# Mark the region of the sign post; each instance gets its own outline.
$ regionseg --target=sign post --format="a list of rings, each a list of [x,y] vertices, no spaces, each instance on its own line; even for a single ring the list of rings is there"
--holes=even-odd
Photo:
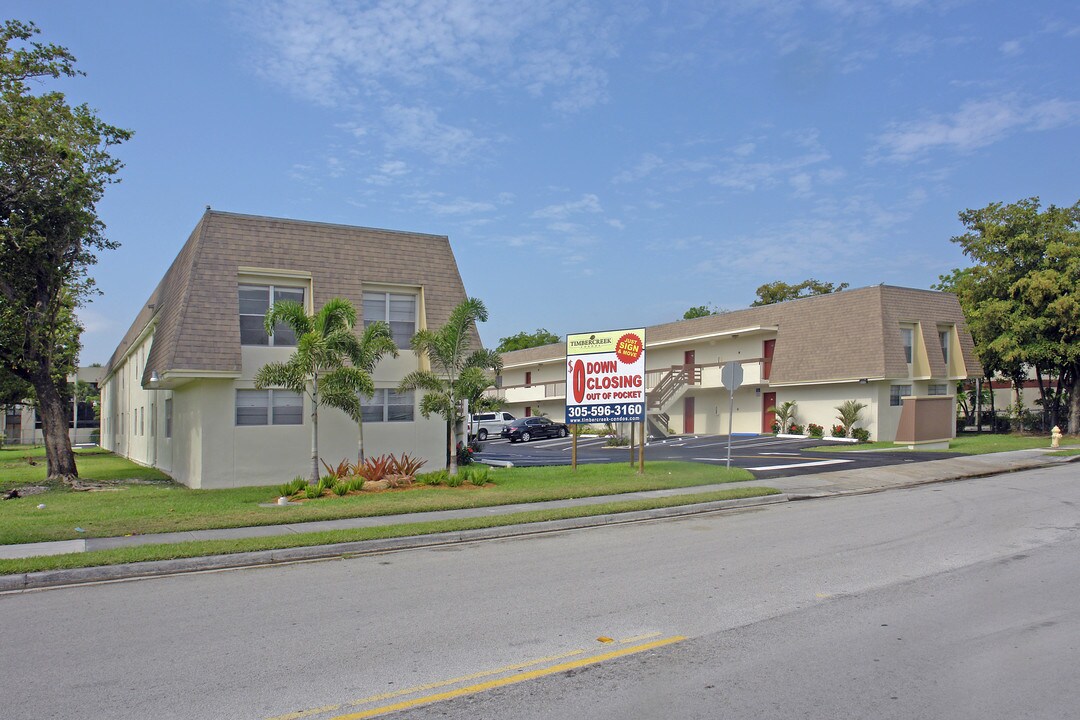
[[[587,333],[568,334],[566,341],[566,408],[565,419],[567,424],[587,424],[592,422],[615,423],[644,423],[646,410],[645,381],[645,328]],[[631,443],[631,464],[633,464],[633,443]]]
[[[734,361],[729,361],[721,368],[721,381],[723,386],[729,390],[729,425],[726,468],[731,468],[731,454],[732,440],[734,396],[735,390],[742,384],[744,376],[744,372],[740,362]]]

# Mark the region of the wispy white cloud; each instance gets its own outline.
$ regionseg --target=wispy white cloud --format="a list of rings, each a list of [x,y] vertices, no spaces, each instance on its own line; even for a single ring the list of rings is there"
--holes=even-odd
[[[449,197],[445,193],[433,192],[431,193],[420,193],[410,196],[410,199],[427,210],[438,215],[470,215],[491,212],[497,207],[490,202],[470,200],[462,197]]]
[[[662,158],[652,153],[645,153],[640,159],[635,166],[619,173],[611,181],[616,184],[628,183],[645,178],[662,166],[664,162]]]
[[[560,220],[582,213],[603,213],[599,197],[594,194],[585,194],[578,200],[547,206],[532,213],[532,218]]]
[[[1080,102],[1057,98],[1035,102],[1015,94],[1002,97],[967,102],[952,114],[931,116],[921,120],[893,123],[879,136],[871,154],[870,160],[883,159],[906,161],[916,159],[933,150],[942,149],[964,152],[991,145],[1015,133],[1041,131],[1067,126],[1080,122]]]
[[[441,163],[454,163],[463,161],[491,144],[490,139],[477,136],[471,130],[442,122],[434,109],[422,106],[393,105],[383,110],[387,129],[385,134],[387,147],[392,150],[408,150],[420,152]]]
[[[400,99],[403,88],[433,90],[450,82],[453,92],[495,88],[520,89],[544,97],[560,111],[573,111],[605,100],[607,75],[602,62],[613,55],[622,14],[606,14],[572,0],[534,0],[528,3],[507,3],[500,0],[381,0],[360,4],[345,0],[280,0],[260,3],[253,0],[242,5],[242,18],[262,44],[258,64],[262,74],[317,102],[334,103],[358,97],[374,99],[387,95]]]

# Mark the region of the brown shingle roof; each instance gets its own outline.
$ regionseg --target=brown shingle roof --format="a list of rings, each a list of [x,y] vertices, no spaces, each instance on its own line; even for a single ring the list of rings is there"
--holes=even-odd
[[[445,323],[453,307],[466,299],[465,291],[447,236],[442,236],[237,214],[207,210],[112,356],[107,367],[110,373],[151,321],[156,321],[154,341],[145,365],[144,385],[153,371],[163,373],[173,370],[240,371],[241,361],[237,283],[238,267],[252,267],[311,272],[314,306],[318,308],[332,297],[348,297],[362,314],[362,284],[416,285],[423,288],[427,325],[435,329]],[[479,335],[475,333],[474,347],[480,347]]]
[[[776,344],[770,381],[775,384],[819,382],[865,378],[907,377],[907,370],[899,329],[901,322],[917,322],[921,325],[933,375],[941,378],[945,373],[944,363],[937,352],[937,324],[956,325],[968,377],[981,373],[959,303],[954,295],[940,292],[880,285],[648,327],[646,331],[647,345],[756,328],[776,327]],[[503,358],[506,367],[561,359],[566,351],[564,343],[504,353]]]

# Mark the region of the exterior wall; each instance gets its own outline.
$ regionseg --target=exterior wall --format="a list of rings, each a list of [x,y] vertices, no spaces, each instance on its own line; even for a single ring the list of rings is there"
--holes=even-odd
[[[694,434],[726,434],[728,430],[729,393],[720,382],[720,366],[730,360],[743,360],[744,382],[735,393],[732,431],[736,433],[758,433],[762,431],[765,392],[776,392],[776,405],[791,400],[797,402],[795,422],[805,427],[808,422],[822,425],[827,436],[837,420],[837,406],[850,398],[866,405],[856,426],[868,429],[872,439],[893,440],[900,422],[902,406],[890,406],[891,385],[910,384],[914,396],[927,396],[930,384],[945,384],[955,404],[955,381],[951,378],[915,379],[916,372],[929,373],[928,349],[916,327],[913,357],[907,376],[880,380],[770,386],[761,361],[764,341],[776,336],[770,333],[759,333],[737,338],[669,344],[659,348],[648,347],[648,384],[650,388],[671,366],[682,366],[686,350],[694,350],[696,364],[702,366],[701,385],[689,385],[675,395],[664,412],[669,416],[669,427],[678,435],[684,427],[684,398],[692,397],[694,401]],[[502,375],[502,395],[506,401],[504,408],[517,416],[523,415],[525,406],[538,407],[553,419],[565,420],[565,374],[562,357],[541,363],[507,368]],[[558,379],[559,396],[544,398],[539,383]],[[522,387],[526,370],[531,371],[534,388]]]
[[[309,473],[311,452],[311,406],[306,398],[303,425],[236,426],[235,396],[237,388],[254,388],[254,373],[267,362],[286,360],[293,348],[242,347],[243,367],[240,379],[195,379],[171,389],[143,389],[138,382],[149,339],[134,350],[103,387],[102,446],[136,462],[161,469],[179,482],[197,489],[278,484]],[[364,426],[366,454],[403,453],[426,459],[428,470],[442,467],[445,460],[445,424],[441,417],[422,418],[417,397],[414,422],[390,423],[367,422]],[[358,429],[356,423],[339,410],[323,407],[319,411],[319,457],[332,465],[344,458],[354,461],[358,450]],[[415,354],[405,349],[398,358],[384,358],[373,375],[377,388],[396,388],[401,378],[418,367]],[[172,437],[166,437],[165,399],[172,399]]]

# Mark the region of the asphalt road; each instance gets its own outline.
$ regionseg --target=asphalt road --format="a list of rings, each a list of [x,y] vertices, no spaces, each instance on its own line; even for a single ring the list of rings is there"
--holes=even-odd
[[[374,708],[427,701],[396,718],[609,718],[808,717],[1074,718],[1080,702],[1076,671],[1080,653],[1080,487],[1074,465],[1050,469],[867,495],[783,504],[744,511],[342,560],[51,590],[0,596],[0,682],[5,718],[298,718],[355,718]]]
[[[957,453],[889,451],[883,452],[851,451],[810,452],[809,448],[825,446],[827,441],[807,439],[781,438],[769,435],[734,435],[731,440],[731,465],[748,469],[758,478],[782,477],[844,469],[852,469],[921,462],[956,457]],[[484,442],[480,458],[486,461],[511,462],[517,466],[568,465],[571,460],[571,438],[553,439],[511,443],[502,439],[492,439]],[[727,463],[728,437],[702,435],[677,437],[646,445],[646,460],[675,460],[722,465]],[[582,464],[620,462],[629,463],[630,448],[607,448],[603,438],[579,438],[578,462]]]

